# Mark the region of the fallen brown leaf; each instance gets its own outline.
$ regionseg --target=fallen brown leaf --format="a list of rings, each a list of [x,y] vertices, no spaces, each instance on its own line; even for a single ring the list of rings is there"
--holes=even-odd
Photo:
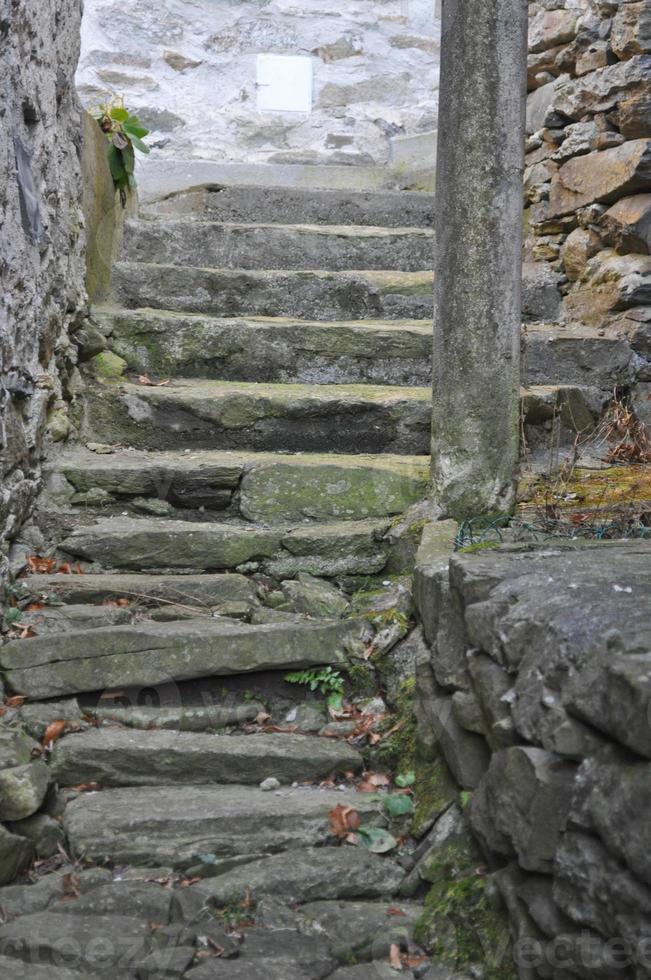
[[[46,746],[58,740],[64,734],[66,726],[66,720],[59,719],[49,724],[46,729],[41,743]]]
[[[44,603],[35,602],[29,604],[24,611],[29,613],[30,612],[35,612],[43,610],[45,607]]]
[[[332,835],[340,839],[345,839],[352,832],[358,830],[361,824],[359,813],[353,807],[339,804],[329,812],[329,819],[330,831]]]
[[[150,379],[147,375],[141,375],[138,377],[138,381],[141,385],[148,386],[164,386],[170,384],[170,379],[166,379],[161,381],[155,382]]]
[[[391,967],[395,970],[402,971],[403,967],[399,946],[396,944],[391,944],[390,949],[390,954],[389,959]]]
[[[386,912],[387,916],[392,917],[403,917],[407,914],[403,910],[397,907],[393,906],[388,908]]]
[[[59,565],[58,570],[59,574],[72,574],[72,565],[68,562],[64,562]]]
[[[19,707],[23,705],[25,701],[25,697],[21,696],[13,696],[5,699],[5,705],[10,708]]]
[[[255,720],[258,725],[261,725],[268,721],[270,721],[272,716],[268,713],[264,711],[260,711],[256,716]]]
[[[83,793],[84,792],[97,792],[102,790],[102,785],[96,782],[90,782],[86,783],[82,783],[71,788],[75,791]]]
[[[78,875],[73,872],[63,875],[63,895],[69,897],[79,897],[80,891],[80,884]]]
[[[56,566],[56,558],[46,558],[34,555],[30,555],[26,557],[27,566],[31,572],[41,574],[47,574],[53,572]]]

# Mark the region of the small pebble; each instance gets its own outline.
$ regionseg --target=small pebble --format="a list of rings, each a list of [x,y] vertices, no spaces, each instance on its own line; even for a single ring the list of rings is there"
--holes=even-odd
[[[278,779],[274,777],[269,777],[260,783],[260,789],[265,792],[269,792],[274,791],[279,789],[281,785]]]

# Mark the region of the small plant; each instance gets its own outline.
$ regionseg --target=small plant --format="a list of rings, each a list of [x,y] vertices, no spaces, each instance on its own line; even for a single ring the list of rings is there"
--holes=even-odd
[[[290,683],[300,684],[308,686],[311,691],[318,691],[327,698],[328,706],[336,710],[340,710],[343,704],[344,680],[340,672],[329,667],[318,669],[313,669],[289,673],[285,675],[285,680]]]
[[[135,173],[135,149],[144,154],[149,154],[150,149],[142,140],[150,133],[139,121],[137,117],[133,115],[125,108],[123,99],[116,97],[99,106],[96,116],[99,126],[106,135],[109,143],[108,160],[115,187],[119,190],[122,207],[126,206],[127,193],[136,187]]]

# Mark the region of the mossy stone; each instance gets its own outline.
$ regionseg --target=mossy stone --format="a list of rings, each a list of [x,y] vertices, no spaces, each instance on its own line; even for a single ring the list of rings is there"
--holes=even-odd
[[[91,358],[90,363],[94,372],[98,376],[105,379],[116,379],[121,377],[124,373],[127,367],[127,362],[116,354],[109,350],[105,350],[97,354]]]

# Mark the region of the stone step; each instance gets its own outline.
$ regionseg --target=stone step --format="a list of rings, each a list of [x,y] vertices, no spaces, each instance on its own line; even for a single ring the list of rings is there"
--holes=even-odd
[[[176,379],[168,385],[152,387],[127,382],[89,386],[87,390],[87,415],[84,425],[84,438],[103,443],[128,445],[142,449],[166,449],[189,448],[269,450],[317,452],[427,454],[430,448],[431,406],[430,389],[367,385],[282,385]]]
[[[255,603],[256,597],[255,585],[246,577],[235,573],[207,575],[168,575],[164,576],[122,573],[118,574],[73,575],[65,574],[34,574],[23,580],[26,588],[35,601],[52,598],[67,605],[94,604],[125,599],[144,608],[153,608],[169,604],[186,607],[191,610],[222,614],[234,605]]]
[[[129,382],[98,384],[87,388],[87,415],[83,433],[87,440],[151,450],[190,448],[270,450],[294,452],[395,453],[402,455],[426,455],[430,452],[431,398],[430,388],[387,387],[376,385],[280,385],[180,379],[164,386],[145,386]],[[523,409],[527,424],[543,424],[551,419],[560,404],[572,403],[577,421],[572,431],[581,431],[598,412],[604,399],[598,388],[578,385],[531,386],[523,391]]]
[[[433,269],[434,259],[434,232],[429,230],[414,228],[381,228],[349,225],[242,224],[184,220],[141,221],[134,220],[127,223],[122,258],[127,261],[145,263],[168,263],[173,265],[246,270],[264,269],[301,270],[321,269],[335,271],[363,269],[413,271]]]
[[[187,868],[199,862],[198,854],[212,854],[228,868],[227,859],[243,856],[252,857],[291,849],[291,856],[286,856],[286,865],[291,866],[300,848],[311,848],[332,840],[329,834],[328,813],[339,804],[356,808],[366,824],[381,822],[380,805],[367,794],[309,787],[285,788],[276,792],[264,792],[256,786],[209,786],[132,787],[82,794],[68,804],[63,822],[74,857],[138,866]]]
[[[132,308],[151,308],[224,317],[248,316],[295,317],[319,321],[397,319],[431,320],[433,313],[433,272],[367,271],[287,271],[214,269],[166,264],[120,262],[115,265],[113,278],[115,303]],[[560,295],[557,275],[543,263],[524,263],[522,313],[525,321],[557,322],[560,315]]]
[[[141,214],[158,218],[168,216],[192,216],[226,222],[252,222],[333,225],[349,224],[382,227],[411,227],[432,228],[434,221],[434,193],[381,191],[376,192],[279,187],[249,186],[209,186],[172,195],[166,199],[141,208]]]
[[[115,300],[122,305],[133,309],[142,307],[207,314],[220,317],[245,316],[298,317],[324,321],[343,319],[429,319],[433,312],[433,274],[429,272],[362,271],[340,272],[318,271],[249,271],[121,261],[115,265],[113,279]]]
[[[123,688],[147,688],[193,678],[224,676],[269,670],[288,670],[336,663],[342,659],[347,646],[359,638],[363,627],[358,621],[281,623],[250,625],[232,620],[205,619],[165,623],[153,622],[34,637],[28,640],[12,640],[0,648],[0,666],[5,673],[4,680],[14,693],[38,700],[86,692],[119,691]]]
[[[221,318],[154,310],[100,310],[95,315],[113,350],[125,359],[130,370],[161,377],[177,376],[277,383],[429,385],[431,380],[432,325],[431,320],[368,320],[324,322],[283,318]]]
[[[61,552],[95,563],[109,569],[145,570],[181,569],[191,571],[235,568],[253,562],[272,571],[278,565],[295,566],[295,571],[282,577],[292,577],[300,571],[316,574],[373,574],[382,570],[386,561],[386,546],[381,541],[389,525],[389,520],[352,521],[279,525],[269,528],[240,523],[199,522],[153,518],[116,517],[100,519],[93,524],[78,527],[60,545]],[[323,561],[323,571],[311,572],[314,560]]]
[[[95,315],[113,350],[125,359],[131,370],[160,377],[176,376],[259,382],[337,384],[357,383],[426,386],[432,382],[432,325],[431,320],[338,321],[326,322],[272,318],[229,319],[153,310],[96,309]],[[590,384],[611,392],[615,386],[627,387],[635,377],[636,357],[626,336],[617,328],[598,329],[577,324],[525,324],[523,331],[523,372],[528,384]]]
[[[122,507],[134,499],[151,498],[167,501],[177,508],[225,509],[248,520],[270,523],[306,520],[357,520],[398,515],[426,495],[429,478],[429,458],[420,456],[378,455],[331,455],[216,452],[208,450],[192,452],[152,452],[118,450],[109,454],[100,454],[80,448],[63,452],[51,463],[49,472],[63,475],[75,492],[71,501],[85,507],[92,491],[101,490],[106,504],[113,502]],[[220,600],[245,599],[248,587],[235,575],[224,579],[203,583],[213,594],[215,607]],[[179,582],[168,585],[163,579],[157,587],[178,595]],[[201,588],[202,582],[185,585],[181,582],[181,596],[191,588]],[[136,582],[123,586],[137,593],[141,585]]]
[[[297,734],[222,735],[172,731],[144,731],[115,728],[103,728],[66,736],[56,742],[50,761],[53,777],[61,787],[97,781],[101,786],[147,786],[177,784],[233,783],[258,785],[267,778],[275,778],[283,785],[295,782],[314,782],[333,774],[358,773],[362,767],[362,756],[344,741]]]

